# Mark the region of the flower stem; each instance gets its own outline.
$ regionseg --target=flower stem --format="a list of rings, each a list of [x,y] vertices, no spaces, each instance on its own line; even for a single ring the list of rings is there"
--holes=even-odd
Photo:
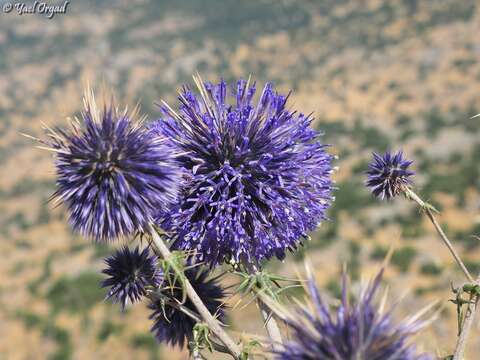
[[[192,360],[202,360],[204,359],[202,355],[201,355],[199,350],[197,349],[191,349],[190,352]]]
[[[273,303],[272,299],[261,291],[257,291],[257,295],[264,305],[269,311],[280,319],[282,320],[286,320],[285,315],[286,314],[282,313],[281,309],[284,310],[278,305],[280,304]]]
[[[450,241],[440,226],[434,215],[432,210],[433,208],[431,205],[423,201],[418,195],[414,193],[411,189],[407,188],[405,191],[405,195],[410,199],[414,201],[426,212],[427,216],[432,223],[440,237],[449,250],[451,254],[465,275],[469,281],[473,283],[475,282],[473,278],[466,267]]]
[[[440,237],[449,250],[451,254],[465,275],[469,282],[478,284],[480,281],[480,274],[476,281],[474,280],[450,241],[440,226],[433,213],[434,208],[429,204],[425,202],[417,195],[411,189],[407,188],[405,192],[406,197],[414,201],[423,209],[434,226]],[[478,295],[471,294],[468,303],[467,308],[455,349],[453,360],[463,360],[467,341],[475,316],[479,299]]]
[[[273,342],[272,346],[273,350],[277,350],[281,346],[282,342],[282,338],[280,330],[277,322],[273,314],[260,298],[256,301],[259,307],[263,318],[265,322],[266,329],[269,336]]]
[[[475,318],[478,303],[480,299],[478,295],[471,294],[463,322],[458,339],[455,348],[453,360],[463,360],[467,342],[469,334]],[[477,278],[477,283],[480,282],[480,274]]]
[[[182,304],[175,301],[167,301],[168,305],[182,312],[187,316],[197,323],[201,323],[202,321],[199,315],[191,310],[187,307]],[[213,346],[214,350],[218,351],[218,352],[230,354],[229,349],[225,346],[218,343],[210,339],[210,341]],[[154,292],[149,295],[149,297],[153,302],[160,298],[159,294]]]
[[[267,333],[269,337],[272,341],[272,350],[279,350],[281,347],[283,342],[281,334],[280,329],[276,320],[274,317],[273,313],[258,294],[263,290],[253,288],[252,291],[256,293],[257,299],[257,304],[264,322]],[[244,263],[247,272],[253,275],[258,273],[258,269],[253,265],[248,263]]]
[[[221,326],[217,319],[215,319],[206,307],[198,295],[189,281],[185,277],[184,282],[185,292],[194,305],[199,314],[206,323],[210,329],[228,349],[230,354],[236,359],[240,359],[241,352],[238,346],[224,330]],[[152,226],[150,230],[154,244],[164,259],[168,259],[171,255],[170,251],[159,234]]]

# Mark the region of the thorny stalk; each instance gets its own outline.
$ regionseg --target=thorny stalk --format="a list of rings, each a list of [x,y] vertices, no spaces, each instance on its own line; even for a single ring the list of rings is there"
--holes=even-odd
[[[230,354],[236,359],[240,359],[241,352],[237,344],[233,340],[225,331],[221,326],[217,319],[215,319],[206,307],[198,295],[189,281],[185,278],[183,278],[183,282],[186,294],[194,305],[202,319],[203,319],[210,329],[227,348]],[[153,240],[153,243],[161,255],[165,260],[169,259],[171,255],[170,251],[157,231],[151,226],[150,232]],[[178,274],[181,276],[184,274]]]
[[[433,213],[434,208],[429,204],[425,202],[416,194],[410,189],[406,187],[405,195],[410,199],[416,202],[425,212],[427,216],[432,223],[435,229],[457,263],[467,278],[469,282],[474,283],[475,281],[471,275],[458,254],[454,248],[451,242],[446,235],[440,226]]]
[[[269,337],[272,341],[272,350],[280,350],[283,342],[281,332],[277,322],[272,312],[267,305],[258,294],[261,290],[256,292],[257,298],[257,304],[259,308],[261,314],[264,321],[265,327]],[[252,275],[258,273],[258,269],[254,266],[250,264],[245,263],[244,265],[247,271]]]
[[[463,272],[470,283],[478,284],[480,281],[480,274],[476,281],[473,278],[441,227],[434,215],[433,211],[437,211],[431,205],[425,202],[408,187],[405,190],[406,197],[416,202],[427,215],[442,240],[449,250],[456,262]],[[453,360],[463,360],[469,334],[474,321],[480,296],[473,292],[469,294],[469,298],[467,302],[467,308],[459,330],[459,334],[455,348]],[[457,306],[462,306],[461,304],[457,304]]]
[[[455,349],[454,354],[453,360],[463,360],[467,342],[475,317],[480,296],[478,294],[470,293],[469,299],[464,317]],[[477,283],[480,282],[480,274],[477,278]]]

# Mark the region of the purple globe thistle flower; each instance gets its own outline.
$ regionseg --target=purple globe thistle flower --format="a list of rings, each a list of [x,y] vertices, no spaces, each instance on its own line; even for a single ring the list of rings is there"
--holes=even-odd
[[[62,129],[50,130],[50,141],[45,143],[56,153],[57,190],[52,197],[68,205],[69,221],[74,229],[83,235],[101,241],[107,241],[145,231],[158,210],[165,211],[176,199],[179,176],[173,157],[172,149],[166,146],[163,138],[153,135],[139,122],[134,122],[126,111],[121,112],[113,106],[105,107],[102,113],[98,111],[92,93],[87,93],[85,101],[85,110],[82,114],[82,123],[77,119],[71,123],[71,129],[66,131]]]
[[[248,81],[240,80],[232,90],[228,92],[226,83],[222,81],[216,85],[202,82],[200,78],[195,78],[200,96],[185,86],[179,97],[180,105],[178,113],[165,104],[160,107],[164,117],[152,125],[153,132],[166,136],[182,155],[179,160],[187,172],[188,184],[184,187],[178,203],[167,217],[158,220],[162,225],[177,236],[172,246],[177,249],[192,250],[197,254],[198,259],[213,266],[222,262],[247,263],[254,264],[274,256],[283,259],[287,250],[294,251],[303,239],[326,218],[325,213],[332,201],[332,157],[318,139],[320,134],[311,127],[312,117],[286,109],[287,96],[276,93],[270,83],[265,86],[257,102],[253,100],[256,89],[254,84],[250,86]]]
[[[367,172],[368,177],[366,185],[371,188],[372,193],[378,198],[383,199],[391,199],[399,194],[408,186],[412,183],[411,176],[415,174],[414,172],[407,169],[414,161],[403,159],[403,152],[400,151],[394,155],[388,152],[381,156],[373,152],[373,161],[369,164],[369,168]]]
[[[149,248],[144,248],[141,252],[138,246],[132,251],[126,246],[111,256],[104,259],[108,267],[101,272],[110,277],[101,282],[102,287],[110,287],[106,299],[110,298],[115,302],[119,302],[124,310],[128,302],[134,303],[141,300],[141,298],[147,294],[147,287],[157,288],[162,283],[162,273],[158,266],[157,256],[150,255]]]
[[[292,339],[285,343],[281,350],[276,351],[276,358],[283,360],[296,360],[300,359],[309,360],[353,360],[357,359],[380,360],[431,360],[435,358],[427,354],[419,354],[411,341],[411,337],[425,326],[428,322],[416,320],[416,315],[402,322],[396,323],[393,318],[393,308],[383,313],[383,305],[376,306],[375,301],[376,295],[383,273],[383,268],[368,286],[363,287],[358,299],[352,305],[347,298],[346,276],[343,277],[342,297],[340,305],[334,313],[330,312],[328,306],[321,297],[318,289],[312,277],[308,281],[308,290],[311,303],[311,309],[301,308],[296,315],[287,315],[284,320],[291,329]]]
[[[149,317],[154,323],[151,330],[158,342],[165,342],[173,346],[179,345],[181,348],[189,341],[193,339],[193,329],[196,323],[191,317],[187,315],[176,307],[160,300],[157,300],[150,303],[149,308],[153,311]],[[195,267],[185,271],[185,275],[192,285],[194,289],[209,311],[217,317],[222,322],[225,316],[225,305],[222,301],[226,294],[224,290],[218,282],[216,278],[209,278],[209,272]],[[180,287],[175,286],[162,292],[173,304],[180,304],[193,313],[196,313],[196,308],[188,297],[184,303],[181,302],[183,293]]]

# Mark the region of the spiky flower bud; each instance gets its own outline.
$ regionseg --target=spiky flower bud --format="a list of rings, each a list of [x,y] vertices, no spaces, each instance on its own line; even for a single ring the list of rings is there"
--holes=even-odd
[[[76,119],[72,121],[70,130],[57,129],[49,131],[50,140],[46,142],[55,154],[55,163],[57,175],[57,190],[52,197],[67,205],[71,226],[83,235],[99,241],[107,241],[145,231],[157,211],[166,211],[176,198],[179,179],[178,171],[173,159],[173,150],[167,146],[161,137],[154,136],[139,122],[133,120],[133,116],[112,106],[104,108],[102,112],[98,111],[92,93],[86,93],[85,108],[80,120]]]
[[[188,297],[182,304],[182,299],[183,291],[180,284],[173,284],[169,288],[163,289],[162,294],[168,301],[157,300],[150,303],[149,307],[152,311],[150,318],[154,321],[151,330],[159,342],[165,342],[173,346],[178,345],[182,347],[189,341],[193,340],[193,331],[196,321],[176,307],[175,304],[180,304],[191,312],[196,314],[196,308]],[[225,305],[222,301],[225,296],[225,291],[219,283],[216,278],[209,278],[209,272],[196,267],[185,271],[185,275],[200,298],[209,311],[221,321],[224,320]]]
[[[102,281],[102,287],[109,287],[110,289],[106,297],[121,304],[124,310],[128,302],[133,303],[138,301],[147,294],[147,287],[157,288],[162,283],[162,273],[158,266],[157,257],[150,254],[148,247],[140,251],[139,246],[132,250],[125,246],[114,254],[104,259],[107,266],[102,272],[110,277]]]
[[[372,193],[377,197],[383,200],[384,198],[391,199],[404,191],[406,186],[408,186],[412,183],[411,176],[415,174],[414,172],[408,169],[413,162],[414,161],[403,159],[403,152],[400,151],[393,156],[390,152],[380,155],[373,153],[373,159],[369,166],[367,173],[368,177],[366,185],[371,188]]]

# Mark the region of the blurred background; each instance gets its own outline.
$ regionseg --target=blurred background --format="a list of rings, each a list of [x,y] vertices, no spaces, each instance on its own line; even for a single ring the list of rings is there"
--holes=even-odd
[[[139,101],[143,113],[154,119],[158,114],[153,102],[163,99],[174,102],[176,90],[198,70],[205,80],[215,81],[222,77],[229,81],[252,74],[260,86],[271,79],[282,92],[293,88],[290,107],[315,115],[315,126],[325,132],[324,141],[333,145],[331,151],[339,156],[335,204],[329,213],[331,221],[323,224],[303,251],[270,265],[271,269],[285,275],[294,275],[306,252],[315,265],[317,280],[330,295],[338,293],[341,264],[345,261],[354,280],[374,274],[391,244],[396,248],[386,278],[391,300],[406,295],[398,310],[401,316],[438,299],[446,306],[438,319],[418,340],[420,348],[445,355],[455,346],[456,314],[450,299],[450,280],[460,284],[462,277],[427,221],[413,205],[402,199],[385,204],[375,200],[363,186],[364,172],[372,151],[401,148],[415,163],[417,191],[441,210],[440,220],[473,273],[480,272],[480,241],[470,235],[480,233],[480,119],[469,119],[480,111],[480,5],[474,0],[331,0],[311,1],[269,0],[246,1],[220,0],[188,1],[70,1],[65,14],[57,14],[52,20],[38,14],[0,13],[0,359],[186,359],[186,353],[158,346],[151,335],[147,309],[140,304],[123,313],[116,307],[103,302],[104,292],[98,285],[102,260],[112,247],[94,245],[69,231],[63,207],[55,209],[46,201],[54,190],[54,172],[51,155],[18,133],[23,132],[42,137],[41,120],[50,126],[67,124],[65,118],[79,113],[83,90],[89,82],[96,90],[110,89],[121,103],[133,106]],[[253,305],[232,317],[232,330],[264,334]],[[470,341],[472,360],[480,351],[479,326]]]

